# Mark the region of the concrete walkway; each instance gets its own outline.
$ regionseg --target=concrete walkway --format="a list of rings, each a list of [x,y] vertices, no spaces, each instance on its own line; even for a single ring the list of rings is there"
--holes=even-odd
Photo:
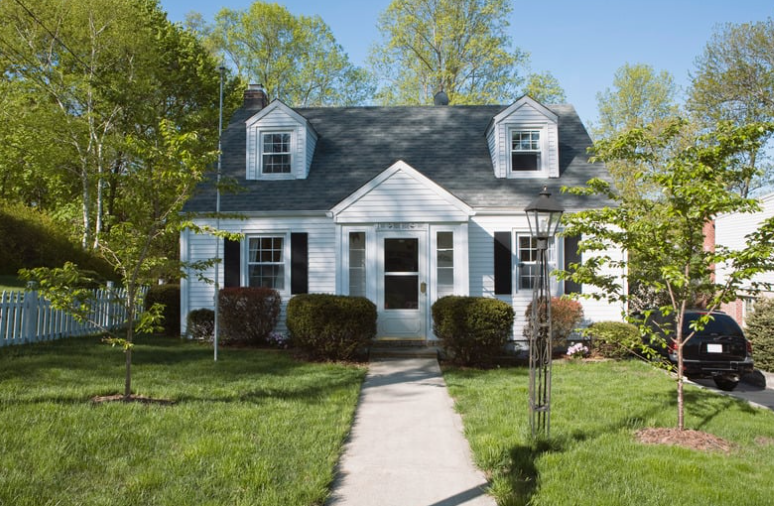
[[[385,359],[370,363],[368,374],[363,386],[352,432],[339,465],[338,476],[327,506],[495,506],[495,501],[483,491],[487,484],[484,474],[473,465],[469,445],[463,435],[461,417],[455,412],[437,361],[433,359]]]

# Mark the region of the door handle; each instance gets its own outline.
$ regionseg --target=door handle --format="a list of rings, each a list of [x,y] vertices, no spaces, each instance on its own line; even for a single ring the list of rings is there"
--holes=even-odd
[[[420,285],[420,292],[423,294],[425,294],[427,289],[427,284],[424,282],[423,281]]]

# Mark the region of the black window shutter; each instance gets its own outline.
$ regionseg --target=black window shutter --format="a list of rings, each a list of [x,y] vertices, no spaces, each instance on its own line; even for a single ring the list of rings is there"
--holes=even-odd
[[[291,233],[291,294],[303,294],[308,293],[308,233]]]
[[[495,294],[512,294],[512,265],[511,236],[511,232],[494,232],[494,274]]]
[[[240,241],[224,239],[224,287],[240,287],[240,254],[241,248]]]
[[[581,263],[581,256],[578,252],[579,236],[569,236],[564,238],[564,270],[569,272],[570,268],[569,265],[572,263]],[[581,293],[581,284],[568,279],[564,281],[564,294]]]

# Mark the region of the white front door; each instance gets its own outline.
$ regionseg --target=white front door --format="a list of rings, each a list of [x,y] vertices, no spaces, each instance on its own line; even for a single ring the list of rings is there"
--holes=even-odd
[[[377,280],[378,330],[377,337],[414,338],[426,338],[427,304],[427,235],[425,231],[394,231],[390,230],[377,233],[377,251],[378,257]]]

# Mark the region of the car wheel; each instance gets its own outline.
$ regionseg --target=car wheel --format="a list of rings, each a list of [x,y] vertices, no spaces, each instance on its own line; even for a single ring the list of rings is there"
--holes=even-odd
[[[734,390],[737,386],[739,382],[739,378],[735,376],[714,376],[713,379],[717,387],[721,390],[726,391],[730,391]]]

